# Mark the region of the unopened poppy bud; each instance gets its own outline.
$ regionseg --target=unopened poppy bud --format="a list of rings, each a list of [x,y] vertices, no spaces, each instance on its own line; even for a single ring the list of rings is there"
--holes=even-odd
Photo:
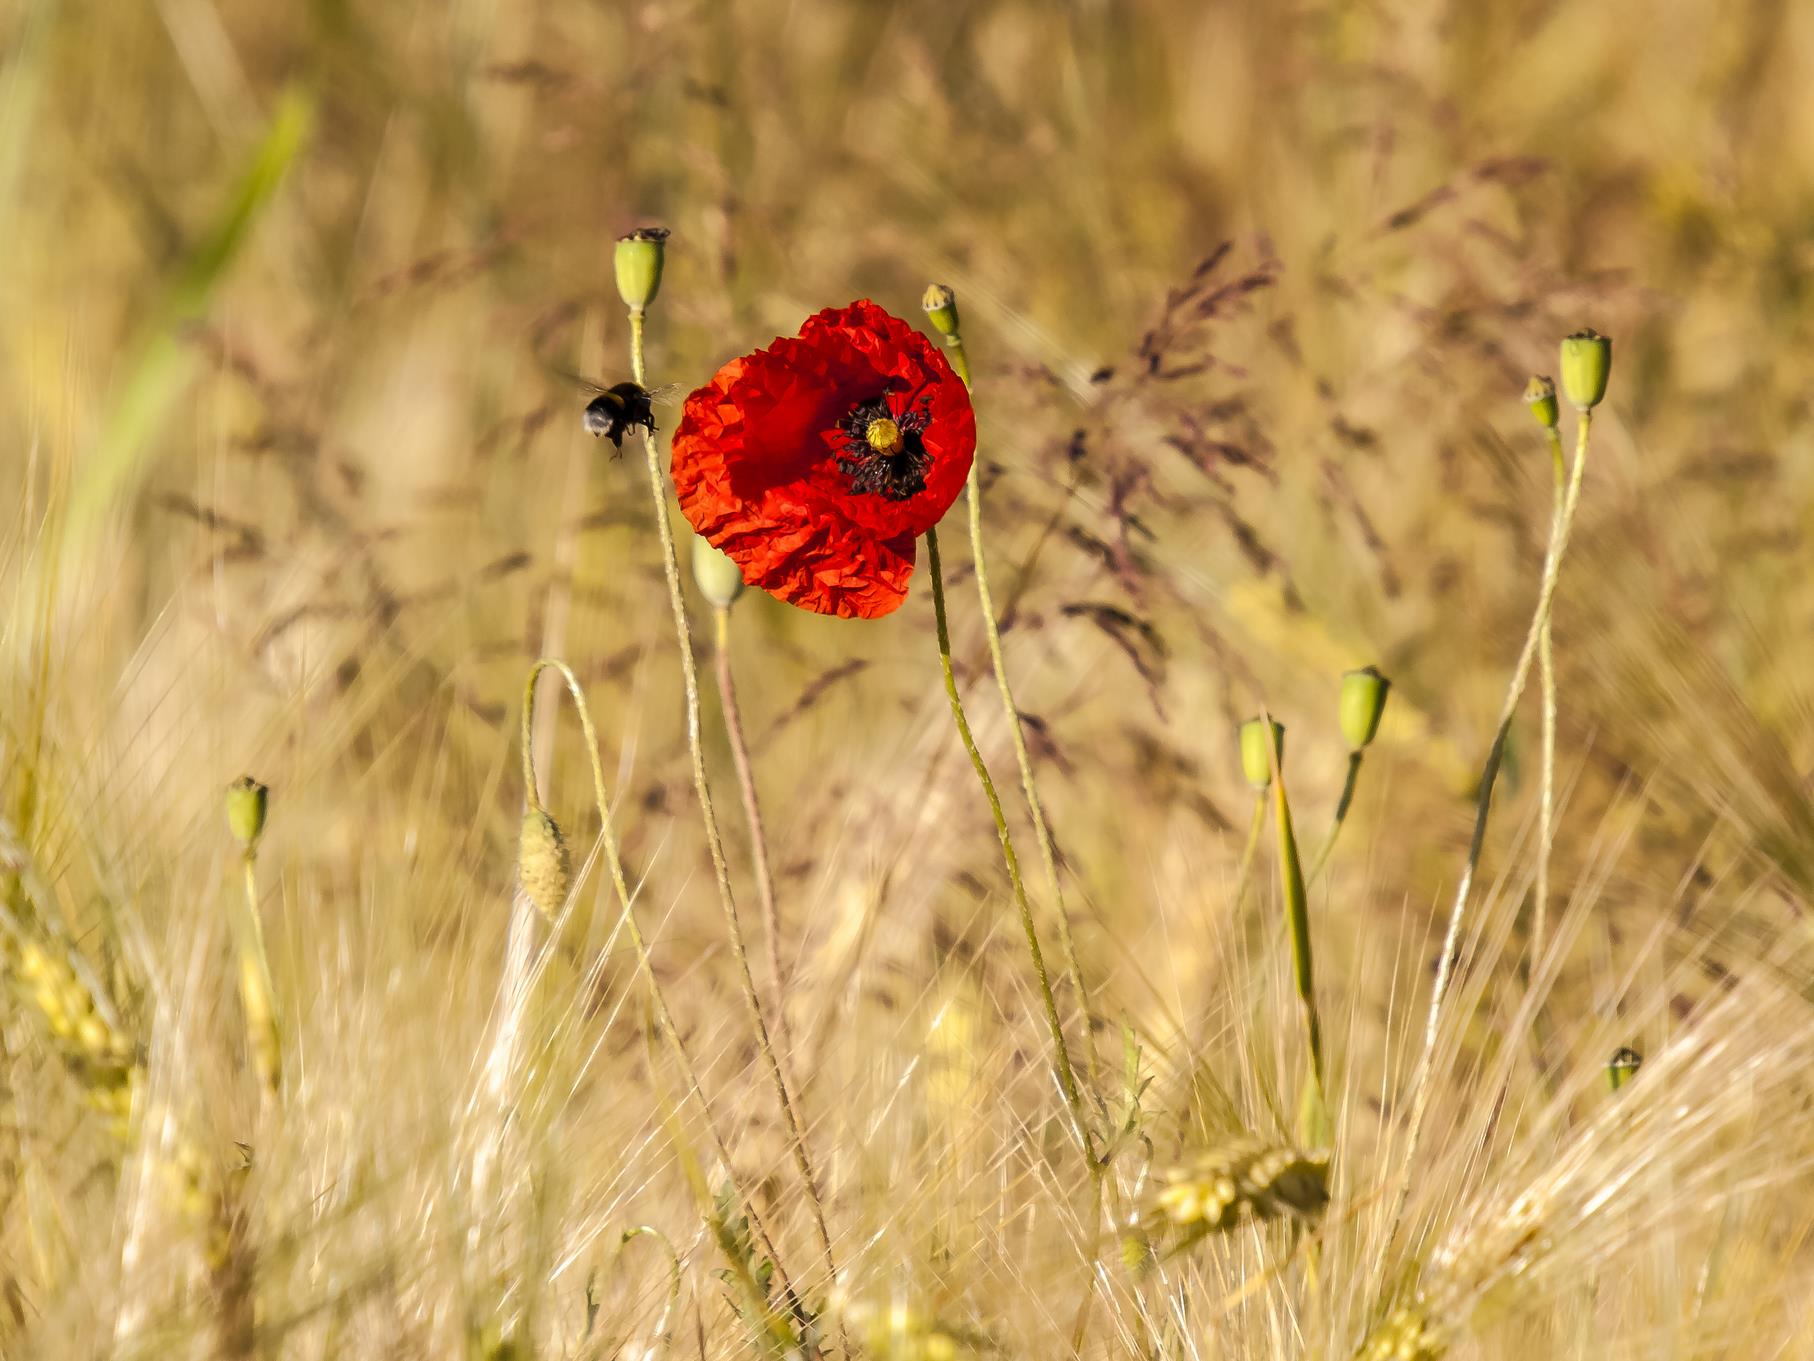
[[[1352,751],[1360,751],[1371,743],[1378,730],[1390,687],[1390,681],[1371,666],[1343,673],[1338,710],[1340,730]]]
[[[1546,376],[1534,376],[1529,379],[1524,394],[1524,400],[1536,420],[1546,429],[1555,429],[1559,422],[1559,406],[1553,380]]]
[[[619,238],[616,244],[614,261],[617,287],[623,301],[632,311],[641,312],[651,304],[659,291],[669,230],[661,227],[643,227]]]
[[[696,583],[704,597],[717,608],[729,608],[741,594],[745,585],[741,570],[731,558],[702,537],[694,536],[692,548],[692,567]]]
[[[1560,348],[1561,391],[1578,410],[1586,411],[1597,405],[1603,399],[1609,380],[1612,340],[1591,329],[1584,329],[1564,339]]]
[[[1239,736],[1242,767],[1245,778],[1253,789],[1262,790],[1270,786],[1272,775],[1272,759],[1283,760],[1284,727],[1276,722],[1271,722],[1273,752],[1269,754],[1266,735],[1267,720],[1255,717],[1240,725]]]
[[[959,332],[959,320],[954,291],[944,284],[930,284],[924,293],[922,303],[932,325],[942,336],[951,337]]]
[[[247,851],[254,849],[265,826],[268,801],[268,788],[249,776],[243,776],[228,786],[226,797],[226,816],[231,833]]]
[[[1613,1054],[1607,1065],[1606,1073],[1609,1090],[1616,1093],[1636,1074],[1643,1062],[1642,1056],[1629,1047],[1622,1047]]]
[[[571,862],[566,842],[555,820],[542,809],[532,808],[524,815],[519,844],[519,878],[526,894],[543,915],[551,920],[563,905],[571,886]]]

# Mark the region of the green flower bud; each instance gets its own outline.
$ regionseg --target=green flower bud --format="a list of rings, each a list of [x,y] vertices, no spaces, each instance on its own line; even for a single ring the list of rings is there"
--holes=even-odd
[[[1599,404],[1604,396],[1609,379],[1612,341],[1589,328],[1568,336],[1560,345],[1560,368],[1563,393],[1577,409],[1585,411]]]
[[[1528,382],[1524,394],[1524,400],[1536,420],[1546,429],[1555,429],[1559,422],[1559,408],[1554,381],[1546,376],[1532,376]]]
[[[1351,750],[1358,751],[1370,744],[1376,734],[1382,717],[1391,683],[1375,667],[1368,667],[1343,673],[1338,709],[1340,729]]]
[[[570,857],[564,838],[555,820],[541,808],[531,808],[523,818],[519,846],[519,877],[525,893],[546,918],[552,919],[565,902],[572,880]]]
[[[702,537],[695,536],[692,545],[692,568],[696,583],[704,597],[715,606],[728,609],[742,593],[745,585],[741,570],[731,558]]]
[[[955,335],[959,329],[959,319],[953,289],[943,284],[930,284],[923,295],[922,304],[934,328],[942,335],[948,337]]]
[[[1622,1047],[1613,1054],[1607,1065],[1606,1073],[1609,1090],[1616,1093],[1636,1074],[1643,1062],[1642,1056],[1629,1047]]]
[[[1250,786],[1256,790],[1263,790],[1271,784],[1271,759],[1267,750],[1266,721],[1257,717],[1241,724],[1239,731],[1240,752],[1243,772]],[[1271,725],[1274,750],[1278,760],[1282,761],[1283,755],[1284,727],[1274,721]]]
[[[662,274],[666,241],[670,234],[668,229],[660,227],[646,227],[637,229],[617,240],[614,259],[617,287],[623,301],[633,311],[644,311],[658,294]]]
[[[243,776],[228,786],[226,794],[226,812],[228,824],[233,836],[247,851],[255,848],[265,826],[268,800],[268,788],[249,776]]]

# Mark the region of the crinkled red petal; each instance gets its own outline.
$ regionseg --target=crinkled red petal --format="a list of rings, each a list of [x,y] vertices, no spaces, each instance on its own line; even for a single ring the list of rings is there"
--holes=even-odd
[[[673,439],[672,473],[681,506],[696,531],[740,563],[746,581],[806,609],[849,617],[875,617],[891,612],[904,599],[918,535],[935,525],[963,489],[974,455],[974,416],[967,392],[941,353],[918,332],[867,300],[810,317],[799,335],[729,362],[687,400]],[[835,425],[855,406],[885,395],[898,413],[923,400],[929,415],[922,442],[930,457],[924,490],[903,501],[852,491],[836,464],[843,447]]]

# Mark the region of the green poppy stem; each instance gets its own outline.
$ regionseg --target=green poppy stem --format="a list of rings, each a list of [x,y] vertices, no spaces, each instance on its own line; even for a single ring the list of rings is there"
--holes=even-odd
[[[1343,826],[1352,802],[1364,756],[1364,750],[1355,750],[1350,753],[1345,781],[1330,827],[1315,857],[1307,878],[1307,883],[1314,884],[1328,860]]]
[[[1267,793],[1263,791],[1256,796],[1249,832],[1240,861],[1234,898],[1234,910],[1237,916],[1250,884],[1250,878],[1267,809],[1268,800]]]
[[[1308,1146],[1327,1143],[1328,1124],[1322,1032],[1314,985],[1314,966],[1308,916],[1308,895],[1289,807],[1283,772],[1276,744],[1268,742],[1267,746],[1272,767],[1271,787],[1277,837],[1280,884],[1285,907],[1294,984],[1300,1005],[1309,1067],[1308,1079],[1300,1106],[1298,1138]],[[1270,724],[1270,715],[1262,711],[1262,721]]]
[[[1512,675],[1477,790],[1476,812],[1467,856],[1447,924],[1427,1019],[1423,1047],[1413,1081],[1413,1095],[1402,1167],[1414,1167],[1430,1090],[1430,1074],[1444,1006],[1454,974],[1465,917],[1490,815],[1493,790],[1516,709],[1524,691],[1557,586],[1560,567],[1572,530],[1581,494],[1592,423],[1591,410],[1579,411],[1576,450],[1559,516],[1554,518],[1551,540],[1546,553],[1538,599],[1529,630]],[[1400,1212],[1411,1187],[1408,1178],[1400,1186],[1399,1205]]]
[[[955,678],[952,664],[942,567],[936,529],[929,529],[925,537],[928,553],[928,568],[935,612],[938,649],[946,692],[953,719],[991,809],[1014,897],[1031,956],[1053,1044],[1055,1073],[1074,1126],[1074,1133],[1093,1168],[1096,1161],[1093,1141],[1086,1123],[1082,1097],[1070,1057],[1042,949],[1026,893],[1018,858],[997,790],[968,723]]]
[[[709,1139],[760,1242],[774,1265],[785,1293],[793,1290],[753,1196],[743,1181],[720,1134],[715,1113],[674,1020],[652,962],[651,953],[634,911],[611,815],[598,737],[583,689],[569,666],[560,660],[542,658],[533,665],[526,679],[522,734],[526,791],[532,807],[540,807],[530,749],[536,681],[543,670],[554,669],[562,678],[578,712],[590,765],[596,809],[600,818],[600,841],[606,865],[653,1009],[656,1026],[685,1082],[687,1091],[699,1107]]]
[[[1094,1035],[1094,1017],[1070,922],[1050,828],[1040,799],[1020,713],[1007,674],[999,626],[991,592],[983,540],[980,478],[974,462],[966,482],[969,535],[980,606],[991,664],[1008,723],[1010,737],[1053,906],[1066,973],[1082,1015],[1085,1059],[1092,1086],[1101,1085],[1100,1066]],[[944,339],[950,362],[968,390],[973,386],[961,332],[955,329]]]
[[[1542,698],[1541,777],[1539,824],[1539,850],[1532,932],[1532,957],[1541,958],[1545,944],[1550,883],[1550,869],[1554,839],[1554,800],[1557,712],[1557,689],[1552,650],[1552,615],[1547,612],[1541,621],[1538,643],[1538,660]],[[1556,541],[1567,495],[1566,463],[1558,429],[1550,425],[1546,430],[1552,460],[1553,488],[1551,542]]]
[[[731,606],[714,606],[715,675],[723,715],[751,843],[751,854],[764,925],[767,958],[775,992],[776,1031],[782,1053],[791,1053],[785,1005],[786,983],[781,954],[781,933],[776,894],[759,796],[737,696],[731,657]]]
[[[241,855],[245,904],[244,925],[240,947],[240,981],[241,999],[248,1030],[248,1045],[260,1083],[263,1099],[274,1107],[281,1102],[282,1074],[282,1039],[276,1012],[276,998],[258,900],[255,845],[248,845]]]
[[[682,667],[693,782],[746,1009],[789,1133],[790,1150],[805,1190],[825,1262],[828,1286],[837,1277],[836,1264],[822,1202],[806,1145],[803,1126],[796,1111],[760,1003],[729,878],[729,872],[707,778],[702,743],[698,677],[668,505],[666,480],[654,435],[645,429],[642,434],[654,516],[660,539],[665,574]],[[633,378],[646,388],[643,309],[629,310]]]

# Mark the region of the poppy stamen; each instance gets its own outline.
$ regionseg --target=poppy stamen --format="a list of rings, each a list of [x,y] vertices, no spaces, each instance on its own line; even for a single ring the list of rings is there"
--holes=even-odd
[[[879,454],[892,455],[899,452],[903,444],[903,436],[898,423],[889,417],[881,417],[870,422],[865,431],[865,439],[868,445]]]
[[[931,461],[921,437],[930,417],[923,402],[896,414],[882,396],[854,407],[837,425],[845,449],[837,464],[853,491],[873,493],[895,501],[906,501],[926,489],[925,474]]]

